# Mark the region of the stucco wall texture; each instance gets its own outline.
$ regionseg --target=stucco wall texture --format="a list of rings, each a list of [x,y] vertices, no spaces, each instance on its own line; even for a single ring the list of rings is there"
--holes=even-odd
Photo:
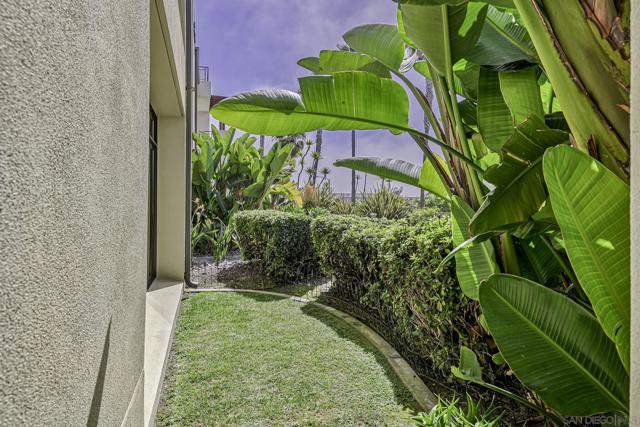
[[[631,245],[631,307],[632,311],[631,324],[632,328],[631,345],[631,403],[630,426],[640,426],[640,29],[637,24],[640,23],[640,7],[636,1],[632,6],[631,22],[635,23],[632,27],[632,55],[631,120]]]
[[[149,54],[149,3],[144,1],[0,0],[0,179],[0,424],[8,426],[105,426],[142,425],[142,389],[135,384],[142,384],[146,275]]]

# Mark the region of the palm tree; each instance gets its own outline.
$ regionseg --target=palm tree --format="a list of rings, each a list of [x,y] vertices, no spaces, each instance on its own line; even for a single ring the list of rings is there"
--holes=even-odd
[[[308,176],[307,185],[315,186],[312,183],[313,178],[317,175],[317,169],[313,168],[314,167],[309,167],[304,170],[307,174]]]
[[[324,167],[319,170],[322,177],[320,183],[319,182],[319,187],[321,187],[323,183],[324,183],[331,171],[328,167]]]
[[[296,134],[288,135],[286,136],[274,137],[274,140],[281,143],[282,145],[289,144],[293,144],[295,147],[292,153],[292,157],[296,157],[300,155],[305,145],[307,139],[305,133],[298,133]]]
[[[323,130],[319,129],[316,133],[315,151],[313,155],[313,166],[312,166],[315,171],[311,180],[311,185],[315,186],[316,184],[319,161],[321,157],[322,140],[323,134]]]
[[[356,174],[355,170],[352,169],[352,175],[351,196],[351,202],[354,203],[356,202],[356,191],[357,187],[356,178]],[[352,132],[352,157],[356,157],[356,132],[354,129]]]
[[[305,160],[313,144],[312,140],[302,140],[302,147],[306,147],[306,149],[300,148],[300,151],[298,153],[300,163],[300,167],[297,178],[296,184],[299,188],[300,184],[301,174],[305,171]],[[307,168],[307,173],[310,169],[312,168]],[[296,150],[299,148],[296,146]]]

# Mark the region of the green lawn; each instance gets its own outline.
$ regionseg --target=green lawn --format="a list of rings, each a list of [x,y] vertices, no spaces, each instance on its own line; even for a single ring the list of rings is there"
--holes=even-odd
[[[415,402],[380,354],[345,322],[318,308],[281,298],[252,294],[216,293],[202,293],[184,300],[174,343],[174,356],[167,375],[165,389],[157,419],[157,426],[407,426],[408,411],[416,407]]]

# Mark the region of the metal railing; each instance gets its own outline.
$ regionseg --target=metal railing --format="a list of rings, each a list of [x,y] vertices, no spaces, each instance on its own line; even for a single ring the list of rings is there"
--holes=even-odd
[[[205,66],[198,66],[197,73],[198,71],[198,82],[206,81],[210,81],[209,78],[209,67]]]

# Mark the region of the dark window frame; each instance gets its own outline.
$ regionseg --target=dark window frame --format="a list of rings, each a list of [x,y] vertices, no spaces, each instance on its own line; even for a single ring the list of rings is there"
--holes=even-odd
[[[149,174],[148,197],[148,212],[147,267],[147,290],[156,278],[157,264],[157,180],[158,158],[158,148],[157,139],[158,119],[152,107],[149,105]]]

